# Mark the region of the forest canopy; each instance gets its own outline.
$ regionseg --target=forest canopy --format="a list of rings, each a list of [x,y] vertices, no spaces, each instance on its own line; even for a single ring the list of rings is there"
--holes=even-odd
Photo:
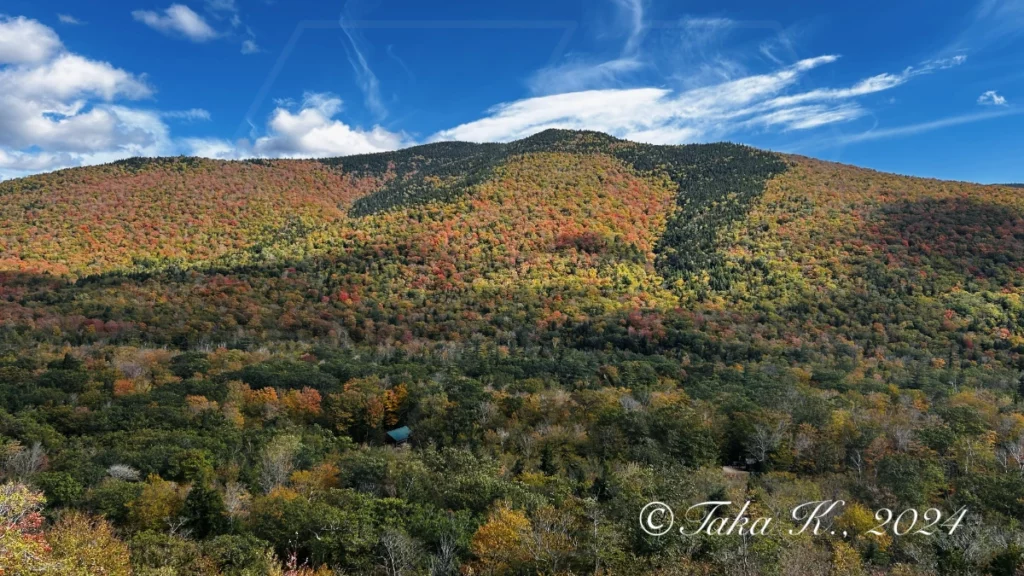
[[[227,162],[186,158],[132,160],[0,182],[0,574],[721,574],[1016,574],[1024,565],[1024,198],[1018,188],[909,178],[730,144],[653,147],[591,132],[549,131],[509,144],[438,143],[391,153],[331,159]],[[784,518],[796,503],[827,498],[847,501],[835,533],[806,538],[652,537],[642,531],[636,516],[653,499],[681,508],[706,500],[752,501],[759,513]],[[954,533],[871,535],[877,509],[955,512],[969,510]],[[407,442],[387,434],[408,426]]]

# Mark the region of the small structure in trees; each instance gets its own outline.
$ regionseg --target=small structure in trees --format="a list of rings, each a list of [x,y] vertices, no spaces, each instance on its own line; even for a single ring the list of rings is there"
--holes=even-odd
[[[400,445],[404,444],[408,441],[411,434],[411,429],[405,425],[401,427],[390,431],[386,433],[388,441],[396,445]]]

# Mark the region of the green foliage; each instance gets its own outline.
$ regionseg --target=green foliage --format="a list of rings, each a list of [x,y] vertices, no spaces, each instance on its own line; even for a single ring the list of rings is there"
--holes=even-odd
[[[66,472],[43,472],[35,477],[34,482],[43,492],[51,505],[60,507],[73,506],[79,503],[83,493],[83,486],[72,476]]]
[[[223,500],[221,492],[204,482],[200,482],[192,485],[184,504],[183,515],[187,520],[186,525],[197,538],[203,539],[224,533],[228,526],[227,512]]]

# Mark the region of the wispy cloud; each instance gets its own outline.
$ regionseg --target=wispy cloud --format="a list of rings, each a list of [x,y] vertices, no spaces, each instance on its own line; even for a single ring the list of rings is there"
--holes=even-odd
[[[876,129],[845,136],[835,139],[833,143],[839,145],[884,139],[909,136],[945,128],[1004,117],[1021,113],[1018,109],[997,111],[969,114],[954,116],[932,121],[885,129]]]
[[[624,19],[628,24],[628,36],[623,49],[624,54],[632,54],[636,52],[640,45],[646,28],[644,19],[645,9],[643,0],[614,0],[623,13]]]
[[[574,92],[525,99],[491,108],[488,117],[437,133],[433,139],[453,139],[477,141],[505,141],[517,139],[550,128],[593,129],[628,138],[651,141],[651,135],[656,135],[659,143],[665,143],[666,134],[685,139],[673,144],[708,136],[718,136],[754,123],[792,129],[802,129],[821,122],[812,120],[831,114],[833,121],[854,116],[851,108],[807,107],[786,107],[770,103],[812,69],[836,61],[837,56],[827,55],[801,61],[772,73],[750,76],[706,87],[677,92],[662,88],[609,89]]]
[[[389,44],[386,49],[386,55],[399,65],[408,77],[410,81],[415,82],[415,75],[402,58],[397,55],[394,50],[394,46]]]
[[[343,21],[342,29],[348,41],[345,47],[348,59],[355,73],[358,84],[364,95],[365,104],[371,112],[380,119],[387,115],[387,110],[381,99],[379,79],[369,65],[353,30],[345,26]]]
[[[131,12],[134,19],[145,24],[150,27],[166,34],[181,35],[195,42],[205,42],[218,36],[217,32],[206,22],[204,18],[183,4],[173,4],[161,14],[146,10],[138,10]]]
[[[637,58],[623,57],[616,59],[598,62],[582,60],[571,60],[562,64],[542,69],[535,73],[527,82],[532,94],[543,95],[585,90],[597,87],[611,87],[620,86],[626,82],[631,74],[639,71],[645,66]]]
[[[1024,34],[1024,0],[981,0],[969,16],[969,21],[961,34],[947,48],[947,52],[982,51],[992,48],[1004,47],[1010,41]]]
[[[891,89],[904,84],[915,77],[958,66],[966,61],[966,56],[960,55],[948,59],[927,61],[916,67],[908,67],[898,74],[884,73],[867,78],[848,88],[832,89],[818,89],[795,95],[781,97],[773,100],[768,103],[770,107],[781,107],[792,106],[812,101],[827,101],[844,100]]]
[[[361,11],[366,8],[360,3],[351,1],[346,3],[339,21],[340,25],[345,37],[343,44],[348,60],[355,74],[357,83],[364,96],[364,103],[373,115],[379,120],[387,116],[388,112],[382,101],[380,90],[380,84],[378,78],[370,66],[366,57],[362,38],[359,30],[350,26],[349,22],[356,20]]]
[[[80,25],[85,24],[73,16],[68,14],[58,14],[58,19],[60,23],[70,25]]]
[[[661,62],[667,62],[671,68],[670,76],[675,79],[678,85],[691,88],[727,81],[747,74],[746,66],[732,53],[726,47],[726,43],[741,25],[733,19],[718,17],[699,17],[687,16],[678,22],[678,27],[665,29],[669,36],[666,41],[670,47],[665,54],[659,54],[657,60]],[[779,66],[786,65],[781,59],[774,63]]]
[[[256,35],[251,27],[243,24],[241,11],[235,0],[206,0],[205,8],[208,14],[217,21],[227,21],[232,29],[224,35],[236,41],[241,36],[240,52],[244,55],[250,55],[262,52],[256,40]]]
[[[261,50],[257,43],[251,38],[247,38],[249,39],[244,40],[241,46],[241,53],[245,55],[249,55],[259,53]]]
[[[857,104],[848,103],[837,106],[817,105],[789,107],[759,115],[746,122],[745,125],[751,127],[782,127],[787,130],[806,130],[830,124],[845,122],[859,118],[866,112]]]
[[[624,138],[657,143],[682,143],[704,139],[718,139],[734,133],[760,129],[799,131],[850,121],[864,116],[867,112],[856,100],[862,96],[892,89],[921,74],[956,64],[949,62],[928,62],[896,74],[879,74],[843,88],[824,88],[792,93],[793,89],[814,69],[838,61],[838,55],[825,55],[803,60],[770,73],[751,75],[707,86],[679,91],[655,87],[577,91],[529,98],[492,107],[484,118],[433,135],[434,140],[511,141],[550,128],[589,129],[602,131]]]
[[[995,90],[989,90],[980,95],[977,100],[978,104],[993,106],[1007,106],[1008,104],[1006,98],[1000,95]]]
[[[615,19],[619,26],[618,32],[625,35],[626,39],[617,56],[612,58],[599,58],[570,54],[563,61],[538,70],[525,82],[533,95],[546,95],[603,88],[622,87],[638,72],[646,66],[640,50],[647,26],[644,19],[645,9],[644,0],[612,0],[613,5],[619,11],[619,17]]]
[[[238,10],[235,0],[207,0],[206,5],[208,9],[214,12],[219,12],[236,13]]]
[[[211,119],[211,115],[207,110],[199,108],[188,109],[190,110],[168,111],[160,112],[163,118],[189,121],[207,121]]]
[[[717,44],[731,31],[736,28],[737,24],[733,19],[718,17],[694,17],[690,16],[682,19],[679,24],[680,44],[680,50],[692,58],[706,58],[708,54],[708,48]]]

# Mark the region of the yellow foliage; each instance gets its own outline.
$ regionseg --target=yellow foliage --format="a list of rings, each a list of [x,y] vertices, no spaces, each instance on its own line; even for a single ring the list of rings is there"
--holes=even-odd
[[[131,572],[128,546],[116,537],[110,524],[105,519],[89,517],[78,512],[70,512],[61,517],[47,536],[54,560],[54,567],[46,573],[58,576],[129,576]]]
[[[479,560],[480,567],[487,573],[498,574],[510,573],[519,564],[528,559],[527,540],[530,536],[531,522],[521,511],[513,510],[503,503],[489,515],[488,521],[477,530],[471,541],[471,550]]]
[[[129,521],[139,530],[147,530],[162,531],[167,529],[169,521],[175,520],[181,512],[187,493],[186,489],[173,482],[165,480],[156,475],[150,475],[147,479],[140,496],[128,504],[129,512]]]
[[[846,543],[841,541],[837,541],[833,543],[831,569],[831,573],[837,576],[858,576],[865,573],[859,553],[853,547]]]

